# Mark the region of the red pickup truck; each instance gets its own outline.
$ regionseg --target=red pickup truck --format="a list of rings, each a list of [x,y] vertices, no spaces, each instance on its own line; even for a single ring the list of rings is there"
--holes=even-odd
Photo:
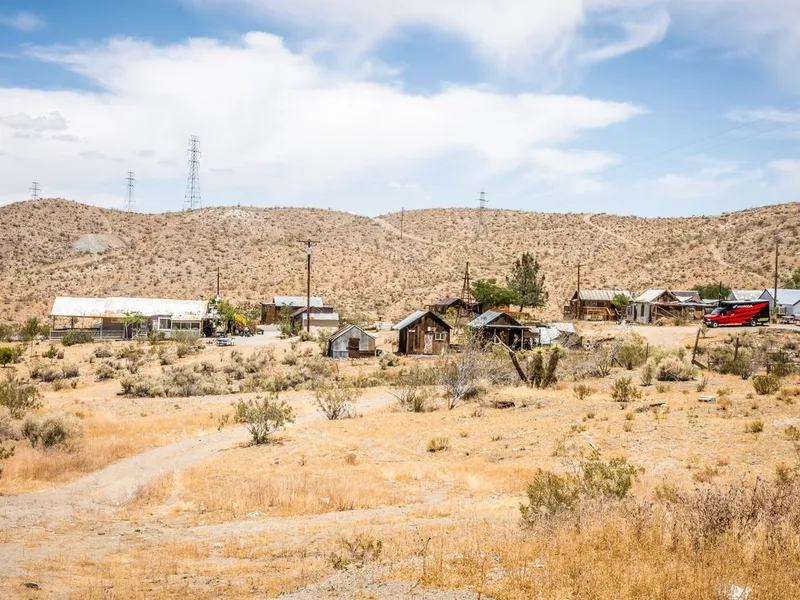
[[[735,326],[748,325],[752,326],[763,325],[769,322],[769,301],[756,301],[744,303],[723,303],[710,313],[703,316],[703,320],[706,325],[713,328],[726,325]]]

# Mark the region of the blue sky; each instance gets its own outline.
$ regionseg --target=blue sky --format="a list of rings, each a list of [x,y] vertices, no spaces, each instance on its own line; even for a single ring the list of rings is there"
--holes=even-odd
[[[476,205],[477,191],[487,189],[492,208],[669,216],[716,213],[795,199],[800,188],[800,111],[800,103],[800,3],[790,0],[560,0],[438,0],[144,0],[137,2],[6,0],[0,6],[0,204],[27,199],[31,182],[38,181],[44,194],[115,208],[122,207],[127,170],[137,173],[136,207],[143,211],[179,210],[183,205],[188,137],[200,135],[203,205],[320,206],[372,215],[401,209]]]

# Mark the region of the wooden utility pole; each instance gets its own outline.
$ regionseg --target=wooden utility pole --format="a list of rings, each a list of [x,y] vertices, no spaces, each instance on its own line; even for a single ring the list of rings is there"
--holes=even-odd
[[[580,321],[581,311],[581,300],[580,296],[581,286],[581,264],[577,264],[577,282],[576,305],[576,312],[575,319]]]
[[[404,224],[404,208],[401,208],[401,220],[400,235],[401,241],[403,240]]]
[[[218,265],[217,270],[217,276],[216,293],[217,297],[220,297],[220,268]]]
[[[311,273],[312,251],[313,244],[318,242],[309,239],[304,241],[300,240],[301,242],[306,244],[307,262],[307,293],[306,316],[307,331],[310,335],[311,312]]]
[[[779,252],[778,248],[779,242],[777,235],[775,238],[775,253],[774,276],[774,284],[773,307],[773,323],[778,323],[778,274]]]

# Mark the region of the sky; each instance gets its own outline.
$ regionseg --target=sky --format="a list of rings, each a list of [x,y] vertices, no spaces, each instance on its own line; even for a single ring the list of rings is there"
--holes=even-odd
[[[490,208],[664,216],[712,214],[796,200],[800,191],[800,1],[795,0],[153,0],[4,0],[0,5],[0,204],[29,199],[32,181],[38,181],[42,197],[61,197],[111,208],[123,208],[128,170],[136,173],[135,206],[141,212],[178,211],[185,201],[189,136],[199,136],[202,205],[315,206],[374,216],[406,208],[476,207],[479,191],[486,190]]]

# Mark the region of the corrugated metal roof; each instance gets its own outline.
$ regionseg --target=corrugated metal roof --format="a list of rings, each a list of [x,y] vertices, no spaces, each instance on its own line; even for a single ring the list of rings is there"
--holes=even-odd
[[[273,296],[273,303],[277,306],[281,306],[306,307],[308,298],[305,296]],[[313,307],[323,307],[322,297],[310,297],[310,305]]]
[[[119,297],[102,298],[56,297],[50,315],[56,317],[118,318],[124,317],[127,313],[138,313],[148,317],[158,315],[171,316],[172,320],[185,321],[203,320],[208,311],[208,303],[204,300],[187,300]]]
[[[728,300],[747,301],[751,301],[758,300],[762,295],[764,290],[731,290],[728,296]]]
[[[630,291],[626,290],[581,290],[579,295],[581,300],[594,301],[611,301],[617,294],[622,294],[632,300],[632,295]]]
[[[701,300],[699,292],[692,290],[670,290],[673,295],[677,297],[680,301],[684,302],[689,301],[695,301],[699,302]]]
[[[333,334],[330,339],[331,340],[337,339],[348,332],[352,329],[357,329],[362,333],[376,340],[376,336],[372,335],[356,325],[351,324],[343,327]]]
[[[431,311],[419,310],[416,311],[399,322],[391,329],[395,330],[400,330],[410,325]]]
[[[800,300],[800,290],[794,289],[780,289],[780,287],[777,291],[777,303],[780,305],[792,305],[797,304]]]
[[[508,327],[523,327],[516,319],[502,312],[494,311],[489,310],[485,312],[466,325],[470,328],[477,328],[477,329],[490,326],[495,320],[504,315],[510,319],[516,324],[508,325]],[[499,327],[506,326],[505,324],[496,326]]]
[[[661,289],[649,289],[636,298],[633,302],[646,303],[652,302],[659,298],[662,294],[666,293],[670,293],[669,290]],[[673,296],[674,299],[671,301],[677,301],[677,298]]]

